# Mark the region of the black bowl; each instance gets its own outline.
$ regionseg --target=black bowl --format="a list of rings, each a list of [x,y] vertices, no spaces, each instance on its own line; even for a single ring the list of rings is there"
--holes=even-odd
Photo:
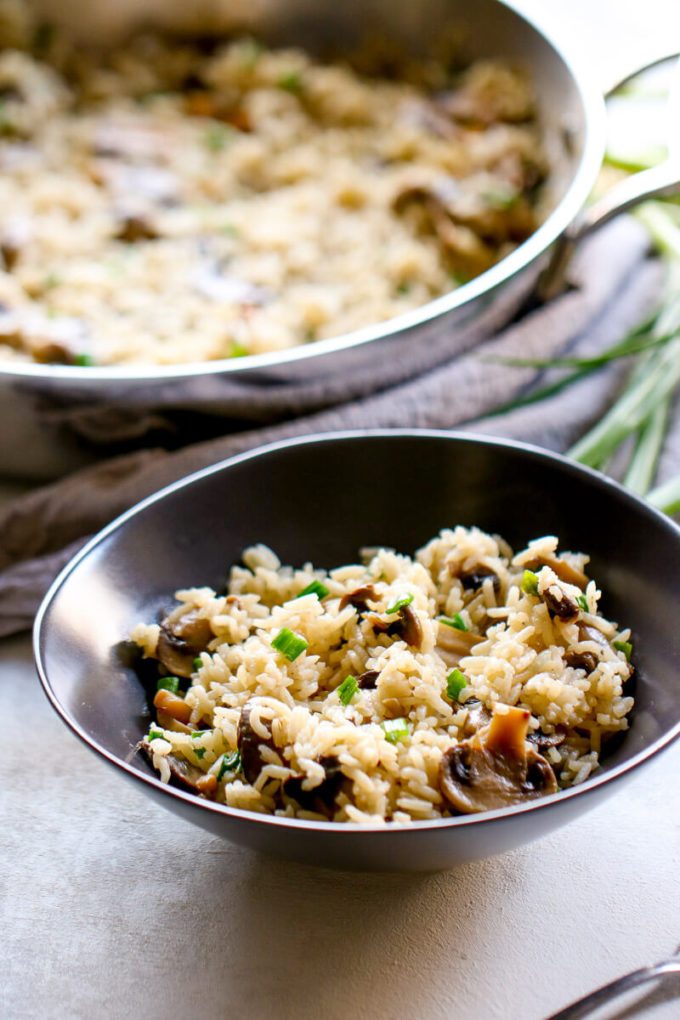
[[[383,870],[435,870],[508,850],[545,834],[594,806],[680,735],[680,630],[676,616],[680,602],[680,530],[673,522],[608,479],[560,457],[523,445],[471,436],[425,431],[377,431],[314,437],[269,447],[231,459],[171,486],[125,514],[92,540],[56,580],[37,615],[34,640],[37,665],[46,694],[67,725],[95,752],[162,805],[218,835],[267,853],[328,866]],[[603,592],[603,614],[632,628],[636,670],[636,706],[631,729],[600,771],[582,785],[529,804],[483,814],[394,826],[366,826],[284,819],[227,808],[161,783],[135,747],[151,719],[144,689],[136,673],[122,663],[119,647],[137,621],[156,619],[179,587],[221,583],[246,546],[265,541],[285,562],[298,566],[308,560],[324,568],[356,560],[359,547],[384,544],[410,554],[442,528],[459,523],[502,534],[516,549],[542,534],[557,534],[561,547],[591,553],[591,572]]]

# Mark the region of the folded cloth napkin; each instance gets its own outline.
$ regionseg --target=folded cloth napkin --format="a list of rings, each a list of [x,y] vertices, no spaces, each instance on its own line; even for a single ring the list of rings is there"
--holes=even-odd
[[[350,429],[399,427],[461,429],[520,439],[562,452],[600,416],[616,394],[623,369],[617,362],[548,400],[500,414],[491,413],[520,394],[536,380],[539,369],[507,366],[510,358],[548,358],[566,353],[592,353],[615,342],[646,318],[659,299],[662,277],[661,266],[647,255],[647,236],[637,223],[625,217],[584,243],[570,269],[570,288],[557,299],[526,314],[495,335],[435,369],[386,390],[274,424],[242,430],[173,451],[145,450],[103,461],[13,500],[0,511],[0,636],[28,628],[50,581],[92,534],[141,499],[192,472],[259,445],[301,435]],[[680,428],[674,429],[661,466],[662,474],[679,469]]]

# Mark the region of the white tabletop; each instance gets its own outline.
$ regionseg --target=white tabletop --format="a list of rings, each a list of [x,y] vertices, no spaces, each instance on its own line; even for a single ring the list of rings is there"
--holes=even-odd
[[[271,860],[217,839],[164,811],[95,758],[69,733],[45,700],[33,668],[28,637],[0,642],[0,712],[4,734],[0,746],[0,874],[3,962],[0,980],[0,1016],[10,1018],[147,1018],[153,1020],[212,1017],[343,1018],[459,1018],[463,1020],[538,1020],[621,973],[671,955],[680,941],[680,744],[652,763],[605,803],[559,832],[513,853],[436,875],[347,874]],[[645,0],[644,4],[611,0],[522,0],[521,6],[597,53],[609,14],[612,18],[612,52],[621,62],[641,44],[640,25],[645,25],[644,54],[680,35],[680,5],[674,0]],[[653,1000],[655,1019],[680,1016],[680,980]]]

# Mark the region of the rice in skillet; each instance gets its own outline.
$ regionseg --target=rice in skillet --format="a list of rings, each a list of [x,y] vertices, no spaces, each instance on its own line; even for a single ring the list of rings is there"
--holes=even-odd
[[[268,51],[250,40],[232,42],[207,53],[195,45],[145,37],[104,56],[72,51],[59,39],[44,52],[3,47],[0,39],[0,345],[0,358],[80,365],[194,362],[281,350],[378,322],[417,307],[491,266],[536,229],[541,182],[546,172],[530,85],[521,71],[493,63],[476,64],[461,78],[429,65],[406,81],[363,76],[345,65],[320,64],[299,50]]]
[[[598,764],[599,751],[608,737],[627,728],[633,700],[627,693],[631,634],[599,615],[597,584],[585,576],[586,555],[557,553],[557,538],[541,537],[516,556],[503,540],[471,527],[443,531],[412,558],[383,548],[369,553],[366,562],[326,571],[285,568],[265,545],[245,550],[242,566],[232,568],[227,595],[202,587],[177,592],[178,604],[161,624],[139,624],[131,635],[147,657],[158,659],[157,719],[142,745],[162,777],[230,806],[297,817],[368,823],[430,819],[464,811],[479,811],[539,796],[584,780]]]

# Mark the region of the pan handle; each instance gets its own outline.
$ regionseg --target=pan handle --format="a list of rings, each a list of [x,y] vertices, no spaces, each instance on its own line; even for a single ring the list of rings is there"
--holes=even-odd
[[[576,246],[581,239],[602,226],[618,215],[649,199],[672,196],[680,191],[680,151],[672,138],[669,147],[669,157],[661,164],[638,172],[623,179],[609,189],[607,193],[586,207],[564,232],[554,248],[549,262],[538,284],[538,296],[541,301],[549,300],[564,290],[566,270]],[[677,122],[677,115],[680,108],[680,61],[679,57],[674,84],[668,99],[669,122],[672,128]],[[628,81],[643,72],[671,58],[665,56],[647,64],[623,78],[607,93],[607,98]]]

